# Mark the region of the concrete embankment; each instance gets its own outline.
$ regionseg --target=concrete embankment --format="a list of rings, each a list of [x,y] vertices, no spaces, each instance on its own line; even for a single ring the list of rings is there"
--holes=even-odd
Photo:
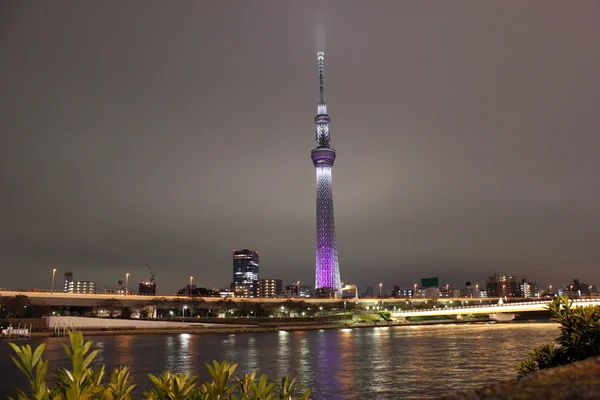
[[[193,334],[220,333],[239,333],[262,332],[293,331],[299,331],[329,329],[348,329],[367,328],[389,326],[399,326],[394,324],[387,325],[367,323],[369,324],[342,325],[338,324],[309,325],[271,326],[265,327],[241,326],[229,326],[204,328],[199,326],[191,327],[157,329],[131,328],[113,329],[109,328],[103,329],[81,329],[85,336],[101,336],[124,335],[151,335],[174,334],[186,333]],[[31,337],[47,337],[54,336],[54,332],[45,331],[43,332],[32,332]]]
[[[595,400],[600,399],[600,357],[596,357],[564,366],[550,369],[545,369],[528,375],[523,378],[500,382],[471,391],[442,397],[440,400],[532,400],[540,399],[549,400]]]
[[[113,328],[108,327],[104,328],[93,328],[81,329],[85,336],[139,335],[155,335],[187,333],[192,334],[221,333],[250,333],[286,331],[301,331],[331,329],[351,329],[391,327],[404,327],[426,325],[443,325],[452,324],[452,322],[445,322],[438,321],[434,322],[404,323],[366,323],[344,324],[337,323],[321,324],[298,324],[267,326],[221,325],[215,324],[209,327],[197,325],[193,326],[161,328],[151,328],[153,329],[131,327]],[[48,331],[32,332],[31,337],[46,337],[55,336],[55,332]],[[454,321],[453,324],[485,323],[490,320],[484,321]],[[61,335],[65,335],[64,331]]]

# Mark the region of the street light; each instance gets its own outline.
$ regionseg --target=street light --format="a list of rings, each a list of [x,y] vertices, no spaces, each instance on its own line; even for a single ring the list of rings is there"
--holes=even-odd
[[[381,299],[382,295],[382,285],[384,284],[380,283],[379,282],[380,297]]]
[[[549,285],[549,293],[552,293],[552,285]]]
[[[54,289],[55,278],[55,274],[57,270],[55,267],[52,272],[52,280],[51,293],[53,293]]]
[[[129,275],[131,274],[127,273],[126,274],[126,282],[125,291],[125,295],[127,295],[128,289],[128,283]]]
[[[503,288],[502,295],[503,296],[505,297],[506,296],[505,293],[505,286],[507,285],[503,284],[502,287]]]
[[[447,283],[446,288],[447,297],[449,297],[449,283],[448,285]]]
[[[190,277],[189,293],[190,297],[192,297],[192,288],[193,276]]]
[[[300,281],[297,281],[296,285],[297,287],[297,297],[300,297],[300,291],[299,289],[300,285]]]
[[[182,318],[186,317],[185,316],[185,310],[189,307],[186,305],[183,306],[182,314]]]

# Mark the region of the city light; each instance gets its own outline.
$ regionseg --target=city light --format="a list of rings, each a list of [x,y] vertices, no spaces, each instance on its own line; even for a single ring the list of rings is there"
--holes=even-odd
[[[51,293],[55,292],[54,291],[55,275],[57,270],[55,267],[52,272],[52,278]]]

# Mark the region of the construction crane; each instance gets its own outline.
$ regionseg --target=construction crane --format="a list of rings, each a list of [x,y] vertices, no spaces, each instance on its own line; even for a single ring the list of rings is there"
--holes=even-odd
[[[147,266],[150,272],[150,282],[153,283],[154,283],[155,279],[155,275],[149,264],[150,263],[146,263]]]

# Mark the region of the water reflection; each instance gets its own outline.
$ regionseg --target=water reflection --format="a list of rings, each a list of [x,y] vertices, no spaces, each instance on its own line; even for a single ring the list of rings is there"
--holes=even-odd
[[[252,336],[248,337],[246,354],[245,354],[243,362],[247,366],[249,371],[260,370],[260,363],[259,354],[256,344],[255,346],[256,338]]]
[[[222,340],[223,352],[223,356],[215,358],[217,361],[228,360],[238,360],[237,355],[236,338],[236,334],[229,334]]]
[[[290,341],[290,332],[281,330],[277,333],[278,335],[277,353],[278,361],[278,366],[281,371],[286,371],[290,369],[290,357],[293,356],[289,345]]]
[[[351,329],[341,329],[340,346],[339,350],[341,357],[341,364],[337,372],[336,381],[337,379],[342,387],[351,387],[354,379],[355,379],[357,371],[357,363],[353,362],[354,352],[354,343],[356,335],[355,334],[355,330]]]
[[[193,354],[191,354],[191,348],[192,335],[185,333],[179,335],[179,352],[181,356],[179,366],[179,371],[184,372],[193,372],[192,361]]]
[[[548,342],[557,335],[556,324],[496,324],[482,325],[399,327],[370,329],[332,330],[293,332],[150,336],[121,336],[92,338],[102,351],[98,359],[106,362],[107,372],[123,362],[131,367],[133,381],[139,385],[133,398],[140,398],[142,391],[151,387],[146,374],[157,374],[166,369],[176,372],[199,371],[204,379],[209,377],[203,364],[212,360],[229,360],[240,363],[238,373],[259,370],[276,380],[287,374],[298,377],[300,382],[313,388],[312,399],[419,399],[432,398],[460,389],[465,389],[516,375],[514,368],[532,347]],[[0,369],[5,372],[0,383],[0,394],[14,395],[14,384],[25,388],[27,383],[11,363],[9,345],[0,341]],[[43,342],[47,345],[44,358],[50,361],[50,368],[67,367],[69,363],[61,346],[64,338],[32,338],[18,344],[30,343],[35,346]]]
[[[164,364],[164,369],[172,372],[176,372],[178,357],[176,345],[176,340],[174,336],[167,336],[165,339],[165,346],[164,357],[165,361]]]
[[[134,363],[133,346],[136,336],[121,336],[117,342],[116,351],[116,363],[123,365],[131,365]]]
[[[313,370],[311,366],[312,359],[310,349],[309,334],[310,336],[311,332],[305,331],[298,331],[295,337],[297,341],[297,356],[294,358],[298,361],[294,369],[298,371],[302,371],[302,377],[303,381],[307,386],[312,387],[312,382],[314,379],[314,375]]]

